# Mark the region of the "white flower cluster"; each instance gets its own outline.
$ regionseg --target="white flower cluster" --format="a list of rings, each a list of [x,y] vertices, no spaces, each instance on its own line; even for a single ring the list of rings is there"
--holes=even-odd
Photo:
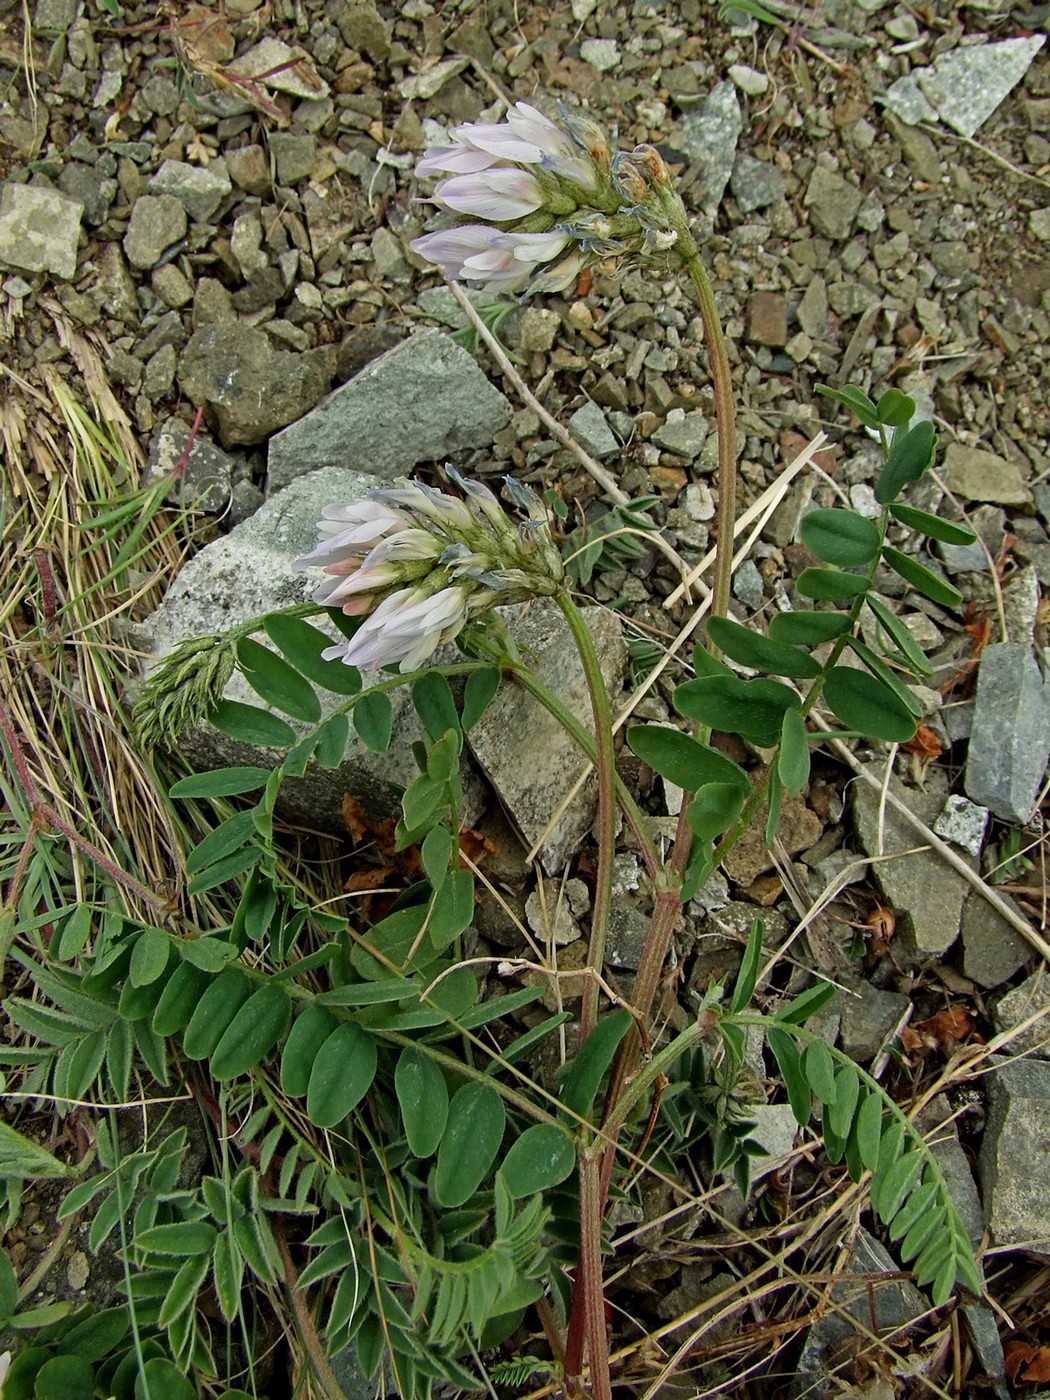
[[[539,498],[530,490],[508,479],[508,493],[527,518],[515,526],[487,486],[465,480],[450,467],[448,473],[465,495],[464,501],[415,481],[402,488],[379,488],[359,501],[323,508],[317,547],[295,563],[300,570],[320,566],[328,576],[313,594],[314,601],[364,619],[352,638],[327,649],[323,655],[367,670],[397,664],[402,672],[416,669],[441,645],[454,639],[471,619],[499,605],[557,591],[564,575],[561,560],[550,536],[548,519]]]

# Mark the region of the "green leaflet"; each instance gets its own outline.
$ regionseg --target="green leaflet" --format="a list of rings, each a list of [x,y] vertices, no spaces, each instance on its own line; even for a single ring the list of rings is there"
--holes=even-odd
[[[490,1084],[473,1081],[462,1086],[453,1097],[449,1106],[448,1121],[440,1144],[433,1181],[435,1194],[442,1207],[451,1208],[464,1204],[487,1176],[501,1144],[506,1118],[502,1099]]]
[[[572,1137],[558,1124],[534,1124],[525,1130],[508,1151],[499,1171],[512,1197],[517,1198],[533,1195],[557,1185],[571,1174],[575,1163],[575,1149]]]
[[[361,689],[361,677],[357,669],[337,659],[325,660],[321,653],[333,644],[329,636],[302,618],[275,613],[263,618],[264,630],[294,668],[310,681],[329,691],[345,695],[354,695]]]
[[[880,543],[880,532],[872,521],[851,510],[834,508],[830,509],[817,509],[806,513],[800,524],[800,535],[803,543],[818,558],[829,564],[846,569],[865,567],[876,557]]]
[[[294,667],[270,649],[249,638],[241,638],[237,644],[238,666],[243,676],[266,703],[305,723],[316,723],[321,717],[320,705],[313,687]]]
[[[745,795],[750,791],[750,784],[743,770],[724,755],[681,731],[657,725],[634,725],[627,730],[627,741],[634,753],[668,781],[691,793],[710,783],[730,783],[738,786]]]
[[[771,640],[752,628],[743,626],[727,618],[712,617],[708,625],[708,631],[712,640],[724,654],[740,664],[767,673],[801,679],[814,678],[820,674],[820,664],[809,654],[792,645]]]
[[[307,1115],[317,1127],[334,1128],[354,1108],[370,1087],[377,1068],[377,1053],[375,1041],[366,1031],[353,1023],[343,1023],[331,1032],[319,1050],[310,1073],[307,1094]]]
[[[856,669],[838,666],[827,672],[822,698],[848,729],[889,742],[908,742],[916,733],[916,722],[911,712],[895,692],[871,675]]]
[[[423,1158],[432,1157],[442,1139],[448,1121],[449,1095],[443,1074],[423,1051],[415,1047],[407,1047],[400,1055],[395,1071],[395,1087],[409,1146],[414,1156]]]

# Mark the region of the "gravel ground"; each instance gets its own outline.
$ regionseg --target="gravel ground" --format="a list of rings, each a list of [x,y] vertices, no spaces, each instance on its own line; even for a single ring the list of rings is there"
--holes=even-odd
[[[40,0],[30,9],[0,0],[0,359],[30,381],[44,365],[72,374],[62,327],[75,324],[108,347],[108,367],[159,472],[172,465],[200,408],[194,495],[207,484],[212,537],[249,516],[278,483],[273,436],[421,326],[462,327],[462,311],[409,245],[429,218],[412,170],[420,152],[454,123],[499,115],[512,100],[579,105],[607,126],[621,147],[652,141],[671,164],[698,226],[727,331],[739,406],[741,509],[755,499],[820,427],[832,440],[787,496],[733,582],[740,619],[766,614],[786,599],[809,556],[794,540],[799,513],[809,502],[870,507],[877,452],[815,393],[823,382],[908,391],[938,420],[944,456],[916,504],[971,518],[984,546],[934,557],[966,593],[967,610],[949,613],[885,579],[885,590],[938,667],[921,748],[898,761],[905,801],[934,822],[962,782],[976,637],[1003,604],[1006,639],[1030,655],[1047,621],[1040,590],[1050,584],[1050,436],[1044,349],[1050,336],[1050,72],[1042,49],[1050,6],[1005,0],[896,4],[891,0],[829,0],[805,9],[805,27],[729,21],[701,0],[528,4],[497,0],[392,4],[230,0],[220,8]],[[698,316],[680,277],[606,267],[570,292],[513,306],[498,330],[527,385],[632,497],[651,496],[665,539],[692,565],[710,544],[714,458],[713,407]],[[846,1008],[842,1039],[870,1062],[906,1013],[922,1028],[955,996],[989,1034],[996,998],[1023,983],[1031,953],[974,913],[968,940],[961,885],[947,934],[937,920],[954,894],[933,886],[934,855],[907,887],[856,885],[840,909],[854,924],[867,1019]],[[513,472],[557,490],[580,520],[600,514],[601,490],[556,442],[480,348],[476,359],[515,410],[481,444],[465,441],[456,464],[481,476]],[[842,771],[829,764],[787,823],[782,842],[813,894],[846,851],[872,851],[871,813],[844,810]],[[687,975],[696,988],[740,955],[724,921],[795,916],[769,861],[740,851],[730,872],[732,903]],[[662,605],[679,578],[660,552],[596,575],[593,595],[619,605],[641,637],[670,638],[687,614]],[[718,1289],[719,1266],[651,1258],[635,1277],[630,1307],[668,1318]],[[974,839],[971,858],[988,870],[1025,814],[1004,812]],[[934,66],[952,92],[921,124],[907,125],[919,75]],[[940,1026],[909,1046],[918,1077],[953,1043]],[[991,89],[1003,88],[972,134],[951,103]],[[957,54],[1013,43],[992,53],[989,72],[954,71]],[[1040,920],[1038,878],[1015,879],[1020,909]],[[903,916],[899,949],[875,915],[888,905]],[[646,713],[666,717],[665,696],[654,694]]]

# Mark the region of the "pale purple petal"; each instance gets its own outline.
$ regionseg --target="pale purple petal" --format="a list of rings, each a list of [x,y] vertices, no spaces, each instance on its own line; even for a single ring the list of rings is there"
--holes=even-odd
[[[436,202],[459,213],[483,217],[497,221],[510,220],[524,217],[540,208],[544,202],[544,194],[537,180],[528,172],[512,167],[495,167],[477,174],[455,176],[443,182],[435,191],[434,198]]]
[[[413,250],[437,265],[451,278],[459,277],[466,261],[493,246],[501,232],[487,225],[464,225],[436,231],[422,236],[412,241],[411,246]]]
[[[498,157],[483,149],[461,144],[429,149],[417,164],[415,173],[418,178],[425,178],[444,173],[453,174],[472,173],[487,169]]]

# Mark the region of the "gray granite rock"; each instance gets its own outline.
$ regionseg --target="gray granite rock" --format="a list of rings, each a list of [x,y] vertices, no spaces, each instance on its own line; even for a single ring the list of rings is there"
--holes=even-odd
[[[975,709],[965,773],[965,790],[972,800],[987,807],[1002,819],[1023,824],[1029,821],[1050,755],[1050,691],[1029,648],[1015,643],[999,643],[986,647],[981,657]]]
[[[444,333],[433,329],[412,336],[370,364],[290,428],[276,435],[270,443],[268,488],[271,493],[303,473],[336,463],[373,472],[388,482],[408,472],[417,462],[439,460],[491,443],[496,432],[508,424],[514,411],[505,396],[494,388],[467,351]]]
[[[840,1016],[840,1044],[843,1051],[858,1063],[869,1064],[884,1046],[899,1024],[909,1005],[908,998],[898,993],[879,989],[864,981],[847,976],[841,978],[844,989],[836,993],[831,1004],[832,1010]]]
[[[703,212],[713,216],[720,204],[734,165],[737,143],[743,128],[743,120],[738,94],[732,81],[724,80],[715,86],[697,111],[684,113],[670,134],[668,145],[684,154],[690,163],[699,167],[696,183]]]
[[[550,830],[550,822],[588,764],[572,740],[540,704],[518,687],[505,685],[468,737],[470,748],[527,843],[541,842],[539,855],[549,873],[559,871],[590,829],[596,809],[596,790],[592,774]],[[526,608],[500,610],[515,618],[512,635],[540,678],[582,722],[591,727],[591,710],[581,664],[566,624],[554,603],[542,600]],[[610,695],[617,695],[623,682],[626,654],[620,621],[614,614],[596,606],[583,613],[593,636]]]
[[[741,213],[746,214],[773,204],[784,197],[785,190],[784,177],[775,165],[740,152],[733,166],[730,187]]]
[[[1010,923],[977,892],[973,891],[968,895],[963,907],[961,923],[961,964],[963,973],[984,989],[993,989],[1002,985],[1032,957],[1033,948]],[[1004,895],[1004,900],[1017,910],[1015,903]]]
[[[933,825],[934,833],[953,843],[974,857],[979,856],[982,849],[989,816],[988,809],[980,806],[959,795],[951,795]]]
[[[151,439],[144,477],[148,485],[169,476],[181,465],[180,477],[173,481],[167,498],[179,505],[215,513],[225,511],[230,501],[235,460],[198,431],[186,461],[182,462],[190,436],[190,428],[180,418],[168,418]]]
[[[196,329],[183,351],[179,366],[179,386],[194,405],[205,405],[224,446],[255,444],[310,411],[327,390],[335,370],[335,350],[330,346],[303,353],[279,351],[265,332],[234,322],[222,321]],[[356,465],[345,452],[331,455],[330,461]],[[299,473],[290,472],[288,481]]]
[[[915,853],[875,862],[871,874],[897,915],[897,935],[908,954],[923,958],[938,958],[954,943],[958,935],[963,901],[970,887],[939,855],[927,849],[914,851],[920,840],[913,828],[887,804],[885,811],[883,848],[878,850],[878,826],[879,792],[864,781],[853,784],[853,813],[861,846],[868,855],[896,855],[907,850]],[[894,777],[891,790],[922,820],[930,825],[939,814],[944,800],[933,793],[907,788]]]
[[[588,401],[572,414],[567,425],[569,431],[589,454],[600,459],[611,457],[621,452],[621,445],[612,431],[604,414],[598,404]]]
[[[1023,505],[1031,502],[1031,494],[1025,482],[1019,464],[984,450],[959,443],[951,443],[946,450],[942,470],[946,484],[950,489],[968,500],[1008,505]]]
[[[820,234],[837,241],[848,238],[862,202],[862,195],[859,189],[837,173],[818,163],[814,168],[806,190],[805,201],[813,227]]]
[[[682,408],[670,410],[664,423],[652,434],[652,442],[665,450],[693,461],[698,457],[708,436],[709,425],[702,413],[692,412],[687,414]]]
[[[334,501],[355,499],[381,483],[374,477],[336,466],[299,479],[227,535],[204,547],[179,573],[162,605],[142,624],[136,639],[146,652],[160,658],[185,639],[222,632],[263,613],[304,601],[308,584],[293,562],[314,546],[321,509]],[[422,735],[408,692],[399,688],[390,693],[395,715],[394,740],[386,755],[372,754],[352,733],[342,765],[332,771],[312,764],[302,779],[289,779],[281,786],[281,808],[289,817],[323,829],[343,830],[342,795],[354,793],[374,816],[398,815],[401,792],[419,772],[410,747]],[[283,750],[258,748],[225,735],[207,724],[186,731],[180,739],[180,751],[199,771],[232,764],[272,766],[283,757]],[[226,688],[225,698],[267,708],[253,690],[236,672]],[[318,692],[324,716],[344,701],[341,696]],[[479,791],[476,775],[468,785],[468,804],[477,815]],[[340,634],[325,620],[313,620],[336,640]]]
[[[172,194],[140,196],[134,203],[128,227],[123,240],[124,250],[131,265],[145,271],[155,266],[169,249],[186,235],[187,227],[187,215],[183,203]]]
[[[1045,41],[1045,35],[1031,35],[993,43],[959,47],[939,56],[931,68],[920,69],[915,76],[922,93],[945,123],[964,137],[971,138],[1021,79]]]
[[[1009,1032],[1034,1017],[1040,1017],[1009,1042],[1009,1053],[1018,1055],[1027,1054],[1045,1060],[1050,1058],[1050,976],[1044,968],[1040,969],[1002,997],[993,1011],[994,1023],[998,1032]]]
[[[841,1277],[831,1290],[836,1311],[823,1317],[810,1328],[788,1393],[795,1400],[809,1400],[832,1393],[826,1381],[843,1349],[854,1335],[859,1346],[866,1348],[871,1331],[893,1343],[928,1311],[927,1301],[914,1285],[900,1277],[899,1267],[888,1252],[871,1234],[862,1228],[857,1231],[848,1259],[839,1271]],[[837,1383],[834,1391],[841,1393]]]
[[[77,161],[70,161],[62,168],[58,178],[59,189],[70,199],[83,205],[83,218],[89,226],[96,227],[104,222],[118,190],[117,180],[105,177],[96,167]]]
[[[1045,1250],[1050,1242],[1050,1176],[1044,1166],[1050,1159],[1050,1063],[996,1056],[991,1058],[992,1070],[983,1078],[987,1094],[987,1119],[978,1163],[987,1225],[997,1246],[1027,1243]]]
[[[199,222],[207,222],[215,214],[223,200],[233,189],[224,161],[220,158],[205,167],[176,160],[165,160],[148,184],[152,195],[170,195],[179,200],[190,219]]]
[[[77,266],[77,249],[84,204],[57,191],[34,185],[5,184],[0,192],[0,262],[30,272],[46,272],[64,279],[74,278]]]

